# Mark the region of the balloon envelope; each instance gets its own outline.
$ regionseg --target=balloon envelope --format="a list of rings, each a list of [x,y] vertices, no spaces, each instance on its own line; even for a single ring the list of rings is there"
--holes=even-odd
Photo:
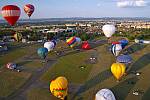
[[[126,48],[124,47],[128,45],[128,40],[124,39],[123,39],[119,41],[122,46],[122,48]]]
[[[34,7],[33,5],[29,4],[28,4],[24,6],[24,10],[26,14],[30,17],[33,13],[35,8]]]
[[[14,63],[7,63],[6,68],[11,69],[16,69],[17,67],[18,66]]]
[[[125,71],[125,64],[119,63],[113,63],[111,67],[111,71],[115,78],[118,80],[124,75]]]
[[[55,45],[54,43],[50,41],[51,42],[46,42],[44,43],[44,47],[48,49],[48,51],[50,51],[54,49]]]
[[[114,95],[111,90],[107,89],[102,89],[96,93],[95,100],[116,100]]]
[[[22,38],[22,34],[17,32],[17,33],[14,34],[14,36],[15,40],[19,42],[19,40],[20,42]]]
[[[122,48],[121,44],[115,44],[111,46],[111,51],[113,55],[118,56],[122,49]]]
[[[116,60],[118,61],[116,62],[123,63],[127,64],[132,62],[132,57],[129,55],[121,55],[119,56],[118,56]]]
[[[51,81],[50,86],[50,90],[53,95],[60,99],[64,99],[67,95],[68,89],[68,82],[66,78],[64,77],[59,77],[55,79],[56,80]]]
[[[76,42],[77,44],[76,39],[76,37],[72,37],[68,38],[66,42],[67,42],[67,44],[71,47],[73,47],[77,45]]]
[[[104,35],[108,38],[109,38],[115,33],[116,29],[114,25],[107,24],[103,26],[102,29],[104,33]]]
[[[91,49],[90,44],[89,45],[88,41],[86,41],[82,43],[82,49],[87,50]]]
[[[76,38],[77,45],[81,44],[81,38],[77,37]]]
[[[54,40],[50,41],[54,43],[54,47],[55,47],[57,43],[56,40]]]
[[[19,18],[21,13],[20,8],[14,5],[7,5],[3,7],[2,10],[2,15],[7,22],[12,26],[16,23]]]
[[[39,56],[43,59],[45,59],[45,57],[46,57],[48,53],[48,49],[46,48],[39,48],[37,52]]]

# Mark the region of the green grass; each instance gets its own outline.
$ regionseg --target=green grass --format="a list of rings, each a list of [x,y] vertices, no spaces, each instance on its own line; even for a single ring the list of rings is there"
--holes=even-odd
[[[2,71],[1,69],[0,76],[0,97],[5,97],[9,95],[15,91],[19,88],[25,83],[23,82],[26,82],[28,78],[29,78],[31,74],[23,72],[18,72],[20,73],[17,72],[5,69],[3,69]]]
[[[52,95],[49,91],[48,89],[47,89],[34,88],[30,90],[27,94],[27,100],[60,100],[58,99],[57,99],[53,96]]]
[[[6,54],[2,55],[0,58],[0,67],[4,66],[3,65],[8,63],[9,62],[15,61],[16,60],[26,55],[33,54],[31,53],[36,52],[36,50],[39,46],[39,44],[37,44],[33,46],[28,46],[25,48],[18,48],[14,50],[10,51]],[[12,44],[15,45],[17,44]]]
[[[86,64],[83,62],[88,59],[88,53],[84,52],[81,53],[79,53],[65,56],[60,58],[57,63],[50,68],[42,77],[41,79],[44,81],[48,82],[53,79],[59,76],[64,76],[71,82],[78,83],[82,83],[86,80],[91,69],[92,65]],[[82,69],[78,67],[82,65],[84,65],[87,67],[84,69]]]

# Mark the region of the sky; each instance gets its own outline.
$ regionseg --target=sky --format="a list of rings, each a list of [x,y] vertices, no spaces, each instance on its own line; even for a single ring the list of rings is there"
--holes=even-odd
[[[0,6],[2,10],[2,7],[9,4],[16,5],[21,8],[21,18],[26,19],[28,18],[26,14],[24,12],[23,7],[24,5],[29,3],[34,5],[35,7],[35,11],[31,17],[32,19],[41,18],[57,18],[80,17],[94,17],[98,18],[105,17],[150,17],[150,0],[0,0]],[[2,19],[2,17],[0,14],[0,19]]]

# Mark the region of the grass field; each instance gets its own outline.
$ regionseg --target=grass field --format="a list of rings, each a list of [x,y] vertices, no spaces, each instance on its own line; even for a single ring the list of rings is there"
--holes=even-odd
[[[108,45],[106,45],[100,46],[96,48],[98,53],[98,62],[97,64],[89,65],[92,67],[88,69],[88,73],[84,73],[85,77],[82,78],[82,75],[78,75],[81,73],[76,68],[73,73],[72,68],[72,63],[74,67],[75,68],[77,67],[74,65],[80,65],[84,62],[82,60],[78,61],[78,60],[75,61],[71,59],[71,60],[68,58],[75,58],[80,56],[76,54],[70,55],[60,58],[58,62],[51,68],[44,75],[41,79],[43,81],[49,83],[50,80],[56,77],[61,75],[67,77],[67,80],[68,78],[70,84],[72,84],[79,83],[77,84],[81,87],[77,87],[77,91],[74,91],[70,90],[68,96],[68,100],[93,100],[94,97],[97,91],[103,88],[107,88],[111,89],[114,93],[116,97],[117,100],[148,100],[150,93],[150,83],[149,79],[148,74],[150,71],[149,66],[150,68],[150,46],[148,45],[134,45],[132,42],[128,47],[129,54],[133,57],[133,62],[130,66],[130,70],[135,71],[139,71],[143,73],[138,77],[134,75],[130,74],[126,76],[125,75],[119,83],[118,83],[112,75],[110,71],[110,68],[111,64],[115,62],[115,58],[108,50]],[[32,90],[28,93],[30,93],[29,100],[32,100],[33,97],[38,94],[37,90],[40,90],[45,98],[44,100],[48,100],[48,99],[52,98],[52,100],[58,100],[49,94],[49,93],[48,89],[41,88],[37,88]],[[139,96],[135,96],[131,93],[136,89],[141,89],[145,93]],[[131,81],[132,81],[136,83],[132,85],[130,84],[126,84]],[[88,56],[90,52],[82,52],[84,53],[82,54],[87,53]],[[41,100],[37,98],[36,100]],[[72,86],[69,88],[73,88]],[[35,92],[30,92],[33,91]]]
[[[32,46],[27,46],[23,48],[15,48],[13,49],[9,52],[0,56],[0,67],[4,66],[3,65],[8,63],[9,62],[15,61],[16,60],[26,55],[33,54],[31,53],[36,52],[36,49],[41,46],[38,44],[33,45],[35,46],[30,45]],[[12,46],[16,46],[20,44],[18,43],[13,43],[15,44],[9,44]]]
[[[0,75],[0,89],[1,93],[0,91],[0,97],[5,97],[9,95],[15,91],[19,88],[25,83],[23,82],[26,82],[31,75],[30,73],[20,72],[19,73],[14,71],[8,70],[4,68],[4,69],[1,70]]]
[[[12,47],[12,51],[9,51],[8,53],[1,55],[0,60],[0,68],[1,66],[0,73],[0,97],[5,97],[9,95],[13,92],[17,90],[19,88],[29,79],[32,74],[33,73],[23,72],[25,71],[21,72],[18,72],[20,73],[13,71],[9,70],[5,68],[5,64],[7,64],[9,62],[15,62],[20,65],[21,63],[23,64],[20,60],[21,57],[29,55],[37,51],[34,51],[41,45],[37,44],[33,45],[35,46],[28,46],[24,48],[17,48],[13,49]],[[30,62],[26,63],[27,68],[28,67],[32,67],[30,69],[34,70],[37,67],[41,67],[42,65],[41,66],[40,62],[33,63],[34,62]],[[19,43],[16,43],[12,44],[9,45],[13,46],[17,46],[21,44]],[[35,65],[37,63],[36,67]],[[4,67],[1,67],[2,66]],[[33,67],[35,68],[32,68]]]
[[[56,64],[45,73],[41,79],[42,80],[46,82],[48,82],[53,79],[59,76],[63,76],[67,77],[68,80],[75,83],[81,83],[79,84],[83,83],[88,76],[90,70],[92,66],[93,65],[88,64],[87,65],[84,61],[88,59],[88,53],[86,52],[80,52],[82,53],[78,53],[70,55],[65,56],[60,58]],[[85,69],[81,69],[80,66],[82,65],[87,67]],[[79,79],[80,76],[80,81]]]
[[[120,82],[116,82],[116,80],[113,76],[110,71],[110,68],[111,64],[115,62],[115,58],[108,49],[109,45],[107,44],[99,46],[94,49],[86,51],[78,52],[76,52],[71,49],[68,50],[70,51],[65,51],[69,54],[58,58],[57,62],[48,69],[46,73],[44,73],[42,77],[39,77],[41,83],[44,83],[44,86],[38,87],[32,87],[34,88],[28,90],[27,97],[28,100],[59,100],[53,96],[49,91],[49,82],[53,79],[59,76],[64,76],[68,79],[69,83],[69,87],[68,100],[93,100],[94,96],[95,96],[96,92],[103,88],[107,88],[111,89],[114,93],[116,97],[117,100],[149,100],[150,96],[150,83],[149,79],[150,65],[150,45],[147,45],[130,43],[125,49],[122,53],[128,51],[128,54],[132,55],[133,61],[129,67],[129,72],[132,71],[138,71],[143,73],[139,76],[136,76],[132,74],[128,74],[127,76],[124,76]],[[13,91],[17,90],[32,74],[34,71],[43,66],[43,63],[40,62],[36,60],[30,61],[15,60],[20,57],[15,57],[15,59],[11,59],[12,61],[14,60],[20,65],[31,71],[28,73],[24,72],[18,73],[11,71],[7,70],[3,67],[0,71],[0,79],[1,77],[0,84],[0,97],[6,96],[10,95]],[[59,51],[69,47],[63,42],[59,42],[55,50]],[[87,63],[87,61],[91,56],[92,55],[93,55],[97,57],[98,62],[95,64],[91,64]],[[143,92],[144,93],[139,96],[135,96],[132,94],[134,90],[136,90],[139,89],[143,91]],[[31,46],[31,49],[33,52],[29,54],[34,54],[35,58],[38,56],[35,53],[35,51],[40,45],[36,45],[38,46]],[[54,52],[48,54],[48,59],[55,58],[57,57]],[[80,66],[86,66],[86,68],[81,70]],[[5,56],[11,56],[11,52]],[[7,62],[7,57],[2,59],[0,56],[0,59],[4,60],[5,58]],[[134,84],[128,84],[128,82],[134,82]],[[60,46],[65,45],[65,47],[63,48]],[[14,49],[13,53],[17,53]],[[27,55],[26,54],[19,56],[21,57],[25,55]],[[23,49],[19,49],[17,50],[21,50]],[[46,84],[46,89],[45,87]]]

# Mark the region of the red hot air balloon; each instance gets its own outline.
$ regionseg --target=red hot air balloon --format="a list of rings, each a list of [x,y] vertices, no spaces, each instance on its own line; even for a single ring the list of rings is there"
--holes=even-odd
[[[21,13],[20,8],[14,5],[7,5],[3,7],[2,10],[2,15],[7,22],[12,26],[16,23],[19,18]]]
[[[86,40],[84,43],[83,41],[82,48],[82,49],[87,50],[89,50],[91,48],[88,42]]]
[[[34,11],[34,6],[30,4],[28,4],[24,6],[24,10],[26,14],[30,17]]]

